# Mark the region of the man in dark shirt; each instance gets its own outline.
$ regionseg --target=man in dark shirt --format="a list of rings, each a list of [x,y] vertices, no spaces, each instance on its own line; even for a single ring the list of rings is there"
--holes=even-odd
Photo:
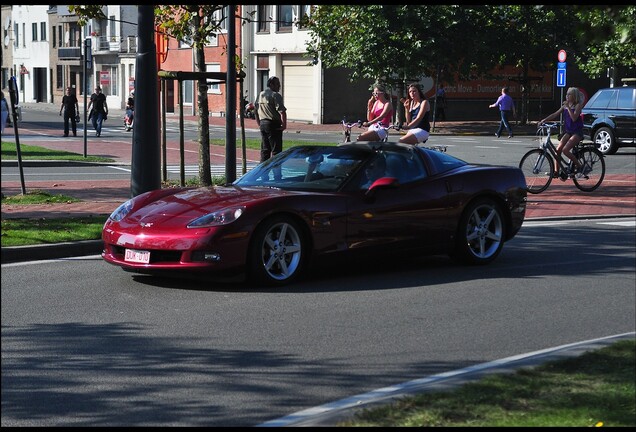
[[[70,120],[72,127],[73,136],[77,136],[77,131],[76,116],[79,112],[78,102],[77,98],[73,92],[71,87],[66,87],[66,93],[63,97],[60,109],[60,115],[64,114],[63,115],[64,119],[64,137],[68,137],[69,133],[69,120]]]
[[[95,92],[91,95],[90,102],[88,108],[91,113],[90,117],[92,121],[93,126],[96,132],[96,136],[101,136],[102,125],[107,116],[108,112],[108,108],[106,100],[106,96],[101,92],[101,87],[96,85]]]

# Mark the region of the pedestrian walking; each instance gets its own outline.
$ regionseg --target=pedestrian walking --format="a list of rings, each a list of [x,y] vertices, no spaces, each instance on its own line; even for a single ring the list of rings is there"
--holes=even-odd
[[[9,107],[4,95],[4,94],[1,90],[0,93],[0,99],[1,111],[0,124],[1,134],[4,134],[4,130],[7,123],[7,121],[9,114]]]
[[[64,121],[64,137],[68,137],[69,133],[69,122],[70,120],[73,136],[77,136],[77,117],[76,117],[79,112],[78,99],[72,91],[72,87],[66,87],[66,94],[63,96],[60,108],[60,115],[63,115]]]
[[[101,136],[101,133],[103,121],[107,119],[108,112],[108,108],[106,100],[106,96],[101,92],[101,87],[96,85],[95,89],[95,93],[92,94],[90,98],[90,102],[88,106],[89,113],[89,117],[92,121],[93,126],[96,132],[97,137]]]
[[[446,115],[445,111],[446,103],[446,95],[443,83],[439,88],[436,93],[436,119],[442,121],[446,121]]]
[[[280,78],[273,76],[267,80],[267,88],[261,92],[255,102],[255,109],[256,121],[259,126],[261,134],[261,150],[260,161],[262,162],[279,153],[282,151],[282,135],[287,123],[287,115],[282,96],[279,92],[281,87]]]
[[[494,108],[499,107],[500,113],[501,118],[499,127],[495,135],[499,138],[504,127],[507,130],[509,135],[508,138],[513,138],[513,132],[509,122],[509,115],[511,114],[516,118],[516,112],[514,102],[512,98],[509,94],[509,87],[502,87],[501,94],[495,103],[489,105],[489,108]]]

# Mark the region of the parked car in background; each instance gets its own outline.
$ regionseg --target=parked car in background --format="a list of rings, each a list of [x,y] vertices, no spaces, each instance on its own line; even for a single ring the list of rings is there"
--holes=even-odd
[[[471,164],[438,150],[402,144],[357,142],[335,146],[299,146],[293,147],[258,165],[233,183],[222,186],[194,188],[165,188],[140,194],[123,204],[111,214],[103,228],[104,260],[129,271],[143,273],[241,270],[256,283],[267,285],[282,285],[294,281],[309,263],[317,259],[337,256],[339,263],[348,256],[367,252],[371,258],[371,265],[381,265],[384,258],[398,253],[447,254],[464,264],[488,264],[498,256],[505,242],[513,238],[521,228],[526,210],[526,182],[522,171],[516,167]]]
[[[593,141],[601,152],[606,155],[615,154],[619,147],[630,146],[636,146],[636,86],[630,84],[629,86],[606,88],[598,90],[585,105],[582,111],[584,126],[584,137]]]

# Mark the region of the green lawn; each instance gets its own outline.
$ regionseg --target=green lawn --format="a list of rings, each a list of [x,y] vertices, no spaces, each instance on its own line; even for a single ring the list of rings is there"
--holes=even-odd
[[[364,411],[353,420],[340,423],[341,427],[518,427],[592,427],[596,426],[623,427],[636,427],[636,340],[621,341],[602,349],[586,353],[581,356],[548,363],[532,369],[523,369],[511,374],[490,375],[476,382],[467,384],[453,390],[427,393],[403,399],[393,404]]]

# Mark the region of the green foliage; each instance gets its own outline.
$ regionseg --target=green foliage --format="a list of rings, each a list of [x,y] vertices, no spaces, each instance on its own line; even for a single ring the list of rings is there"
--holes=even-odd
[[[575,6],[579,24],[576,29],[576,38],[578,42],[578,49],[575,55],[579,68],[591,77],[596,78],[603,76],[609,68],[614,67],[623,70],[625,74],[634,77],[634,71],[636,67],[636,6],[599,5],[595,6]]]
[[[389,427],[410,426],[444,426],[448,427],[471,426],[588,426],[636,426],[636,378],[634,364],[636,345],[635,340],[624,340],[599,350],[589,352],[577,357],[547,363],[530,370],[522,369],[513,374],[499,374],[489,375],[475,382],[470,382],[456,389],[429,392],[403,398],[392,404],[362,411],[354,418],[337,425],[342,427],[379,426]]]
[[[89,162],[113,162],[113,159],[104,157],[87,155],[87,158],[80,154],[59,150],[53,150],[38,146],[21,144],[20,147],[22,160],[71,160]],[[9,142],[1,142],[1,156],[3,160],[17,160],[17,148],[15,143]]]
[[[78,24],[81,26],[85,26],[90,19],[96,19],[98,20],[107,19],[105,14],[102,9],[103,9],[104,5],[68,5],[69,12],[76,14],[78,17]]]
[[[81,201],[81,200],[73,197],[59,194],[55,195],[51,194],[48,192],[40,190],[27,191],[27,194],[22,194],[11,196],[2,196],[2,204],[24,205],[37,204],[69,203]]]
[[[75,218],[49,218],[27,219],[5,219],[1,220],[2,230],[1,243],[2,247],[7,247],[40,244],[50,244],[73,241],[90,240],[100,240],[103,227],[108,215],[100,215],[102,216]]]

